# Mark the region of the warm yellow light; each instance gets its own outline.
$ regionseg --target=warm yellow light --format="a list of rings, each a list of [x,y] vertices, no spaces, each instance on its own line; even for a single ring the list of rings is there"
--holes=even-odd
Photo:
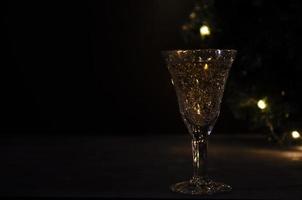
[[[201,113],[200,109],[200,105],[198,103],[197,106],[197,114],[200,115]]]
[[[200,33],[202,37],[206,36],[211,34],[209,27],[205,25],[202,25],[200,28]]]
[[[183,50],[178,50],[175,52],[179,55],[181,55],[182,51]]]
[[[195,19],[196,17],[196,13],[194,12],[193,11],[190,15],[191,20],[192,19]]]
[[[184,30],[184,31],[189,29],[190,28],[186,25],[182,25],[182,30]]]
[[[257,106],[261,109],[262,109],[262,110],[266,108],[267,106],[266,102],[264,100],[260,100],[257,102]]]
[[[208,70],[208,64],[205,64],[204,66],[204,70]]]
[[[300,133],[297,131],[292,131],[291,134],[294,139],[300,138]]]
[[[197,114],[200,115],[201,114],[200,109],[197,109]]]

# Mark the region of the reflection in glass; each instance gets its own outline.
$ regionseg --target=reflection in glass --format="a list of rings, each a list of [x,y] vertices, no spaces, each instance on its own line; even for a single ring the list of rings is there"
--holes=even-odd
[[[207,174],[207,140],[212,130],[219,115],[221,102],[228,74],[236,54],[236,50],[203,49],[205,50],[175,50],[162,52],[169,70],[176,93],[178,101],[180,113],[187,128],[192,137],[193,171],[193,176],[191,180],[178,183],[171,186],[172,191],[186,194],[199,195],[203,195],[230,191],[231,187],[225,184],[216,182],[210,180]]]

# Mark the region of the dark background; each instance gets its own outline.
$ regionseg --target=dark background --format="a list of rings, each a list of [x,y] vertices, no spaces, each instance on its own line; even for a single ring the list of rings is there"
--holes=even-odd
[[[1,115],[0,133],[66,133],[127,134],[182,133],[186,131],[180,116],[176,99],[167,70],[160,55],[161,50],[170,49],[197,48],[199,47],[186,45],[180,32],[180,27],[187,19],[194,6],[194,0],[141,0],[108,1],[89,1],[73,2],[54,1],[21,2],[9,1],[2,6],[2,24],[3,32],[1,48],[3,48],[0,71]],[[221,30],[212,44],[212,48],[234,48],[238,50],[238,59],[247,55],[260,54],[276,58],[264,66],[273,72],[292,64],[282,58],[289,48],[293,56],[291,63],[302,64],[298,53],[300,38],[299,30],[302,26],[300,14],[302,7],[298,1],[266,1],[216,0],[215,5],[217,17]],[[215,128],[217,132],[230,133],[245,133],[249,122],[235,120],[228,106],[223,103],[220,117]],[[267,78],[267,82],[279,88],[286,82],[294,80],[300,84],[300,74],[286,74],[281,78],[273,79],[270,73],[261,75]],[[238,74],[242,66],[236,60],[230,74]],[[259,37],[258,43],[250,42],[265,30],[269,30],[264,37]],[[280,23],[285,15],[287,23]],[[243,50],[249,44],[249,52]],[[268,50],[267,46],[271,47],[275,51]],[[296,91],[298,99],[300,91]],[[291,35],[284,34],[285,30]]]

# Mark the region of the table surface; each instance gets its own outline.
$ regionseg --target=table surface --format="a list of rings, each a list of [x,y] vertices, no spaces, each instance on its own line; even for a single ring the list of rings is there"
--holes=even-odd
[[[0,174],[0,196],[57,197],[88,197],[111,198],[147,198],[174,199],[201,198],[194,196],[189,196],[170,192],[169,185],[176,182],[186,180],[192,175],[190,137],[186,135],[124,136],[109,137],[99,136],[49,136],[11,136],[1,136],[0,147],[0,157],[1,161]],[[209,174],[212,179],[230,184],[233,188],[233,192],[206,197],[214,199],[302,199],[302,147],[297,147],[290,149],[280,149],[270,146],[261,136],[241,136],[211,135],[209,145]]]

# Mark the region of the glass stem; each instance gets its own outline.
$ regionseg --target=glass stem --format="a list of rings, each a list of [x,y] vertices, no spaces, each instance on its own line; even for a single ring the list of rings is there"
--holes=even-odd
[[[193,164],[193,181],[196,180],[206,179],[207,177],[207,139],[206,137],[204,138],[193,138],[192,143]]]

